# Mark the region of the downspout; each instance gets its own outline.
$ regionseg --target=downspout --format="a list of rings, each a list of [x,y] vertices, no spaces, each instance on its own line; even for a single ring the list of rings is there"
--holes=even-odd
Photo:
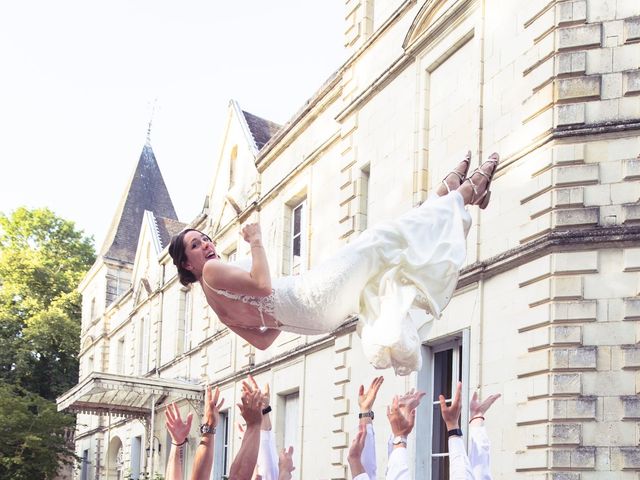
[[[155,368],[154,368],[156,376],[159,377],[159,368],[161,360],[162,342],[163,313],[164,307],[164,283],[166,272],[166,265],[162,265],[162,273],[160,289],[160,298],[159,302],[160,308],[159,316],[157,326],[156,358],[155,363]]]
[[[151,414],[150,436],[149,440],[150,444],[150,479],[154,479],[154,437],[155,431],[154,433],[155,413],[155,394],[152,394],[150,399],[151,405]]]
[[[477,147],[481,159],[484,152],[483,145],[483,127],[484,89],[485,43],[486,7],[486,0],[481,0],[481,7],[480,44],[480,64],[479,79],[480,83],[479,96],[479,118],[478,143]],[[478,288],[479,307],[478,344],[478,366],[477,364],[478,393],[482,399],[482,393],[481,389],[483,373],[482,367],[484,334],[484,310],[483,306],[484,294],[484,280],[480,278]],[[479,260],[481,251],[480,247],[481,237],[480,233],[481,229],[481,214],[479,211],[477,225],[476,260]]]

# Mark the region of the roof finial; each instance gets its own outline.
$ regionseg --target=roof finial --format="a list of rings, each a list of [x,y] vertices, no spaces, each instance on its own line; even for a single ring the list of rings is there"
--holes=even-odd
[[[146,145],[150,147],[150,138],[153,119],[154,116],[157,103],[157,97],[156,97],[153,102],[150,117],[148,124],[147,134],[146,139]]]

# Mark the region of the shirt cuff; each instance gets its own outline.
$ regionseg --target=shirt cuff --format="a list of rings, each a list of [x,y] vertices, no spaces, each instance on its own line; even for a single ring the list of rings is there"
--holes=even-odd
[[[448,438],[449,454],[452,455],[466,455],[466,451],[464,443],[463,438],[458,436],[452,436]]]
[[[388,463],[399,463],[408,464],[408,452],[406,446],[405,448],[397,448],[393,449],[389,457]]]
[[[362,473],[353,478],[353,480],[370,480],[367,474],[366,473]]]

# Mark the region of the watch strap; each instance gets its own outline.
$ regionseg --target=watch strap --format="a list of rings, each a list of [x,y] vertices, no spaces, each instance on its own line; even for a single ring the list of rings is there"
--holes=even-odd
[[[361,413],[359,413],[358,416],[359,419],[366,418],[371,418],[373,421],[374,417],[374,413],[372,410],[367,412]]]
[[[463,436],[463,433],[461,429],[459,428],[455,429],[448,430],[447,435],[448,437],[455,436]]]
[[[402,443],[407,444],[407,436],[403,435],[401,435],[393,437],[392,442],[393,445],[398,445]]]
[[[271,405],[270,405],[263,409],[262,410],[262,415],[265,415],[271,412],[272,410],[272,409]]]

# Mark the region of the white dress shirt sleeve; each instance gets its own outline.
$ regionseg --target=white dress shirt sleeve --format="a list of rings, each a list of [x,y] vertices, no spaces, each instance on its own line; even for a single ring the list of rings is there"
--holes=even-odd
[[[366,423],[366,435],[364,447],[361,456],[361,462],[369,478],[375,479],[377,474],[377,469],[375,445],[375,435],[372,423]]]
[[[272,430],[260,430],[260,442],[257,463],[257,470],[259,475],[261,475],[262,480],[278,480],[279,473],[278,462],[278,457],[275,442],[275,436]]]
[[[450,470],[449,480],[475,480],[471,469],[469,459],[467,455],[462,437],[456,436],[452,436],[448,439]]]
[[[406,448],[394,448],[389,457],[387,469],[386,480],[411,480],[411,475],[408,462],[408,453]]]
[[[469,460],[473,474],[474,480],[492,480],[490,468],[490,441],[485,426],[469,426],[470,441],[469,454]]]

